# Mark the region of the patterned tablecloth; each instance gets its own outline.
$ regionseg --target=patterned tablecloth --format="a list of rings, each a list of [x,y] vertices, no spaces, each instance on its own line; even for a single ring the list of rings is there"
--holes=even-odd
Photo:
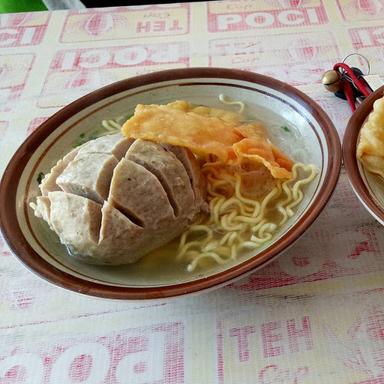
[[[315,223],[295,246],[273,263],[242,280],[210,293],[158,302],[129,302],[111,301],[83,296],[58,288],[42,280],[24,268],[0,237],[0,384],[43,383],[211,384],[294,384],[317,383],[384,384],[384,230],[362,207],[352,191],[343,169],[340,179],[330,203]],[[273,76],[296,86],[318,101],[330,116],[342,137],[350,112],[346,103],[325,92],[319,81],[323,72],[352,52],[362,53],[370,60],[372,74],[384,74],[384,0],[235,0],[196,3],[92,9],[81,12],[65,11],[0,15],[0,173],[23,140],[45,119],[69,102],[103,85],[137,74],[168,68],[195,66],[216,66],[246,69]]]

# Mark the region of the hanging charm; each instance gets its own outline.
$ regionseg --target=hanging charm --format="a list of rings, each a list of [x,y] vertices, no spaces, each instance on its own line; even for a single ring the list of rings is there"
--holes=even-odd
[[[334,93],[338,97],[347,101],[353,113],[356,109],[356,105],[359,103],[372,92],[372,89],[364,77],[369,74],[370,69],[368,60],[364,56],[357,54],[350,54],[340,63],[336,63],[331,70],[326,71],[323,75],[322,79],[322,83],[327,90]],[[345,62],[347,58],[355,55],[364,58],[368,67],[368,72],[365,76],[360,69],[356,67],[351,67]]]
[[[322,79],[322,83],[327,90],[334,93],[338,92],[342,87],[342,81],[341,83],[342,78],[340,72],[335,70],[327,70],[323,75]]]

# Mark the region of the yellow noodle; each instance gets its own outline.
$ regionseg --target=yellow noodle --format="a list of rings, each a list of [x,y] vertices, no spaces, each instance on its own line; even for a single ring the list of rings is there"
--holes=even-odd
[[[240,115],[244,112],[245,106],[244,102],[238,101],[239,100],[234,101],[231,101],[227,100],[225,95],[221,94],[219,96],[219,101],[224,104],[229,105],[237,105],[240,107],[238,112]]]
[[[258,229],[258,234],[261,239],[268,237],[269,237],[269,235],[277,229],[277,225],[274,223],[268,222],[261,226],[259,230]]]
[[[236,197],[232,197],[228,199],[222,204],[222,210],[224,211],[235,206],[235,207],[243,216],[247,214],[250,209],[247,205],[241,203],[241,201],[237,200]],[[254,210],[251,207],[251,212],[249,213],[253,213]]]
[[[110,119],[112,120],[103,120],[101,123],[104,128],[108,131],[108,133],[114,132],[115,133],[120,132],[121,128],[121,125],[116,122],[117,121]]]
[[[260,222],[256,223],[258,224],[254,226],[251,228],[251,233],[253,234],[251,238],[252,241],[253,239],[253,238],[258,231],[261,227],[261,226],[265,224],[266,220],[263,218]]]
[[[213,205],[214,204],[210,204],[211,216],[213,218],[213,222],[215,223],[219,223],[220,221],[219,217],[220,213],[220,209],[221,205],[225,202],[225,198],[223,197],[217,200],[217,202]]]
[[[231,247],[230,245],[231,252],[231,256],[229,257],[233,260],[236,260],[236,254],[237,249],[236,245],[232,245]]]
[[[245,223],[253,224],[257,224],[260,219],[260,218],[258,215],[256,218],[252,216],[253,217],[251,217],[244,215],[237,215],[235,219],[240,222]]]
[[[235,217],[236,216],[236,212],[232,212],[231,214],[221,217],[220,222],[222,228],[227,231],[232,231],[241,230],[245,227],[241,224],[235,224],[229,223],[229,221],[230,219]]]
[[[192,247],[197,246],[200,248],[210,241],[213,237],[213,233],[212,229],[205,225],[194,225],[182,234],[179,245],[178,256],[177,254],[177,259],[181,259],[186,252]],[[187,236],[194,232],[201,233],[201,232],[205,232],[206,237],[202,240],[198,240],[192,241],[187,243]]]
[[[238,250],[240,250],[242,248],[256,248],[261,244],[253,241],[245,241],[243,242],[238,246]]]
[[[219,248],[219,241],[215,240],[209,242],[201,249],[205,252],[210,251],[214,249]]]
[[[304,166],[302,167],[304,171],[309,171],[311,172],[308,177],[298,181],[294,184],[292,188],[292,192],[293,200],[286,207],[287,214],[291,217],[294,213],[292,209],[293,208],[299,204],[302,200],[304,195],[300,188],[308,183],[313,180],[317,173],[316,168],[312,165],[307,165],[309,166]]]
[[[255,249],[259,247],[271,239],[274,236],[271,233],[265,234],[264,237],[258,237],[254,235],[252,236],[251,241],[253,241],[253,242],[258,245],[254,247],[256,248]]]
[[[216,177],[209,179],[213,182],[210,191],[214,191],[215,195],[209,195],[211,215],[205,226],[213,228],[213,237],[209,241],[203,240],[193,240],[193,250],[186,252],[182,258],[188,260],[188,271],[192,272],[197,268],[202,260],[211,258],[214,262],[222,264],[228,260],[235,259],[243,248],[254,249],[271,240],[276,232],[294,213],[292,208],[298,205],[303,198],[302,188],[316,177],[317,171],[315,166],[298,163],[292,167],[292,179],[285,181],[277,181],[275,186],[263,199],[255,200],[244,197],[241,193],[241,178],[215,171],[211,172]],[[233,194],[229,199],[217,192],[217,188],[223,185],[224,177],[233,188]],[[272,220],[267,218],[267,214],[272,214],[280,212],[281,218]],[[306,177],[300,178],[299,171],[309,173]],[[196,250],[196,245],[200,242],[199,250]],[[210,165],[209,172],[212,169]]]
[[[207,191],[209,195],[217,197],[222,197],[222,194],[221,194],[217,192],[215,192],[215,190],[213,186],[211,185],[213,184],[208,184],[207,187]]]
[[[258,202],[254,200],[249,199],[242,196],[240,191],[241,185],[241,179],[240,175],[236,175],[235,193],[237,198],[243,203],[251,205],[256,207],[258,204]]]
[[[207,237],[212,237],[212,230],[208,227],[205,225],[195,225],[191,227],[186,231],[186,233],[185,231],[181,237],[180,245],[184,245],[186,237],[189,236],[187,235],[193,231],[196,232],[205,232],[207,233]]]
[[[179,251],[178,256],[177,258],[180,259],[184,256],[183,255],[187,253],[190,249],[195,247],[200,248],[202,247],[203,241],[199,240],[201,241],[192,241],[184,245]],[[206,241],[207,241],[207,239],[203,240]]]
[[[236,236],[236,232],[228,232],[220,239],[219,243],[220,245],[224,245],[225,243],[232,244],[237,235]]]
[[[201,260],[205,258],[209,258],[213,260],[218,264],[224,264],[226,261],[227,260],[221,257],[217,254],[213,252],[206,252],[208,253],[203,253],[196,257],[187,267],[187,271],[189,272],[193,272],[198,265]]]
[[[287,221],[289,217],[285,208],[279,203],[276,208],[281,215],[282,215],[282,219],[280,220],[279,225],[282,226]]]

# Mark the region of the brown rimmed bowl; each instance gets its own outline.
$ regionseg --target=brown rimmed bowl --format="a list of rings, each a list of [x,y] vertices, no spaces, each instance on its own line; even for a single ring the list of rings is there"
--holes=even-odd
[[[164,71],[140,76],[124,80],[99,89],[75,101],[52,116],[27,138],[12,158],[4,174],[0,189],[1,229],[13,253],[30,269],[45,279],[57,285],[80,293],[107,298],[122,299],[152,299],[184,295],[224,285],[270,262],[298,239],[322,211],[333,191],[338,178],[341,162],[341,150],[338,135],[332,123],[323,110],[310,98],[298,90],[284,83],[262,75],[238,70],[214,68],[191,68]],[[258,249],[239,256],[237,260],[191,273],[187,272],[185,266],[174,262],[175,249],[146,258],[134,265],[119,267],[97,267],[76,262],[68,255],[56,236],[42,221],[34,216],[28,204],[39,194],[38,183],[39,174],[49,172],[52,165],[82,139],[92,136],[103,120],[131,114],[138,103],[165,103],[178,99],[184,99],[193,103],[235,110],[236,106],[224,105],[217,99],[221,93],[232,99],[245,101],[247,117],[264,121],[271,134],[272,140],[295,160],[315,164],[319,172],[315,180],[307,187],[304,198],[296,209],[296,213],[279,231],[271,241]]]
[[[363,165],[356,159],[356,148],[358,143],[360,131],[370,113],[373,109],[373,105],[375,101],[383,96],[384,90],[384,85],[367,97],[352,115],[348,123],[343,140],[343,155],[344,165],[351,185],[356,195],[371,215],[384,226],[384,181],[378,176],[373,174],[365,169]]]

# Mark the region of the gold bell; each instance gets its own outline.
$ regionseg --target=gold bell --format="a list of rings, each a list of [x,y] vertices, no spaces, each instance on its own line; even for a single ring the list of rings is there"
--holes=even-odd
[[[322,79],[322,83],[327,90],[334,93],[340,90],[341,88],[341,75],[338,71],[334,70],[328,70],[323,74]]]

